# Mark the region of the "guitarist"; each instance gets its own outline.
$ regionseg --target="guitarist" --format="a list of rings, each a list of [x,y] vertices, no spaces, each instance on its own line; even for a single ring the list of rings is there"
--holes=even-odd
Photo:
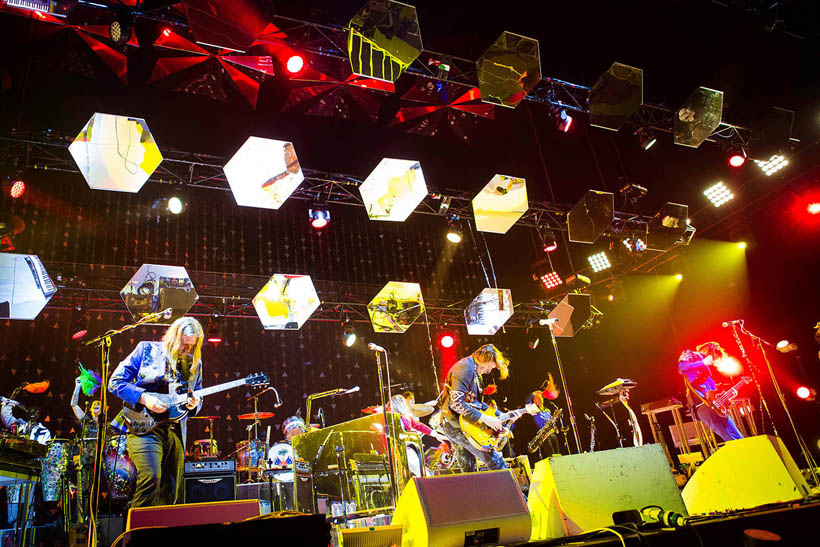
[[[193,317],[183,317],[176,320],[166,331],[161,342],[140,341],[130,355],[121,361],[111,376],[108,386],[110,392],[131,405],[142,404],[152,412],[162,413],[167,410],[162,401],[149,392],[167,393],[169,381],[179,381],[189,386],[189,392],[202,387],[201,350],[204,336],[201,324]],[[154,430],[142,435],[136,435],[129,430],[127,437],[128,452],[137,470],[136,487],[131,507],[175,504],[182,499],[183,471],[186,431],[186,419],[178,421],[161,423]],[[186,405],[189,410],[198,412],[202,402],[196,397],[189,397]]]
[[[679,356],[678,369],[679,373],[683,375],[687,386],[687,395],[690,399],[690,406],[694,404],[693,417],[704,423],[715,433],[721,437],[724,441],[742,439],[743,436],[730,416],[721,416],[703,401],[708,401],[711,395],[717,391],[717,385],[712,377],[710,367],[717,360],[725,356],[725,351],[717,342],[707,342],[697,347],[696,351],[686,350]]]
[[[496,431],[504,429],[498,417],[481,414],[478,409],[485,410],[489,407],[479,400],[482,389],[481,375],[488,374],[494,369],[498,369],[502,380],[509,376],[509,361],[493,344],[487,344],[478,348],[470,355],[456,362],[450,370],[445,382],[445,385],[439,400],[443,403],[441,429],[450,441],[462,447],[476,458],[480,459],[490,470],[503,469],[507,467],[502,455],[499,451],[483,451],[476,448],[471,444],[459,426],[459,414],[472,422],[479,422]]]

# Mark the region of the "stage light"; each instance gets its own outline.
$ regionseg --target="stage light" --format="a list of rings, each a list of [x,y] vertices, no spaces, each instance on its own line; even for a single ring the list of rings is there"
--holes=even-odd
[[[715,368],[724,375],[730,377],[739,375],[743,372],[743,368],[740,362],[736,358],[729,356],[724,357],[716,360],[714,364]]]
[[[574,120],[565,108],[557,107],[553,107],[550,111],[551,116],[554,120],[559,131],[567,133],[570,129]]]
[[[439,339],[439,344],[444,348],[451,348],[454,344],[455,341],[453,336],[449,334],[442,334]]]
[[[223,338],[221,332],[221,326],[218,322],[215,316],[210,318],[209,318],[206,330],[206,338],[207,342],[215,344],[219,344],[223,342]]]
[[[610,294],[607,296],[607,300],[610,302],[612,302],[616,299],[615,298],[614,294]]]
[[[776,348],[779,352],[784,353],[790,353],[797,350],[798,346],[794,343],[787,340],[781,340],[776,344]]]
[[[806,209],[808,213],[812,215],[816,215],[820,214],[820,202],[813,202],[808,204]]]
[[[318,230],[323,228],[330,222],[330,215],[329,210],[321,206],[315,206],[308,209],[308,216],[312,227]]]
[[[558,245],[557,240],[555,235],[553,231],[549,230],[544,230],[539,227],[538,233],[541,241],[543,252],[550,253],[558,249]]]
[[[77,307],[74,312],[74,316],[72,320],[72,326],[70,332],[71,340],[82,340],[88,333],[88,331],[82,307]]]
[[[639,237],[635,236],[631,236],[622,240],[622,244],[627,248],[628,252],[638,254],[645,252],[647,248],[647,245],[645,241]]]
[[[766,176],[770,176],[784,167],[789,163],[783,155],[775,154],[768,161],[755,160],[755,162],[762,171],[763,171]]]
[[[532,334],[528,336],[527,340],[527,344],[530,349],[535,350],[538,346],[540,342],[540,338],[536,335]]]
[[[9,189],[9,193],[10,197],[16,199],[22,196],[25,192],[26,187],[25,183],[21,180],[17,179],[12,181]]]
[[[559,286],[564,283],[562,279],[556,272],[553,271],[542,275],[538,278],[543,285],[547,289],[552,289]]]
[[[447,240],[453,243],[458,243],[462,240],[463,234],[462,230],[459,224],[459,217],[452,213],[451,213],[446,216],[448,226],[448,230],[446,236]]]
[[[746,242],[742,241],[737,243],[737,247],[739,250],[743,250],[746,249],[747,245]]]
[[[131,38],[133,23],[133,14],[123,9],[118,9],[114,19],[109,25],[109,38],[116,44],[121,46],[127,43]]]
[[[166,27],[162,29],[161,34],[165,37],[169,37],[171,34],[171,29],[167,27]]]
[[[796,395],[800,398],[804,400],[808,400],[812,395],[813,390],[805,386],[801,386],[796,389]]]
[[[635,135],[638,139],[640,147],[645,151],[650,149],[656,143],[656,139],[653,132],[649,126],[639,127],[635,132]]]
[[[704,195],[709,199],[716,208],[718,208],[729,201],[734,197],[733,193],[725,186],[723,182],[718,182],[704,191]]]
[[[301,71],[304,66],[304,59],[301,55],[295,54],[290,56],[287,60],[286,65],[287,71],[292,74],[296,74]]]
[[[342,338],[342,342],[346,347],[350,347],[354,345],[357,339],[357,334],[355,329],[349,321],[345,321],[343,329]]]
[[[589,256],[588,260],[594,272],[597,272],[605,270],[611,267],[611,263],[608,258],[605,252],[600,252],[593,255]]]
[[[174,196],[168,199],[167,208],[170,213],[176,215],[180,214],[184,208],[184,204],[181,198],[177,197],[178,196]]]
[[[675,279],[679,282],[683,280],[683,275],[679,273],[675,275]]]
[[[744,165],[746,160],[746,155],[745,150],[739,147],[734,147],[729,150],[728,159],[729,165],[736,168]]]

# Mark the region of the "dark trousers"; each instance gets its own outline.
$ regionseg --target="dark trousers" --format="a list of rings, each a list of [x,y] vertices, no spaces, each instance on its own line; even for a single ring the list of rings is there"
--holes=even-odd
[[[447,438],[454,443],[462,447],[466,450],[474,457],[482,461],[490,470],[505,469],[507,467],[502,455],[499,451],[483,451],[478,449],[471,444],[461,429],[448,420],[443,420],[441,424],[441,428]]]
[[[701,405],[696,410],[697,418],[708,426],[712,431],[718,435],[725,441],[742,439],[743,436],[732,419],[731,417],[721,417],[710,408],[705,405]]]
[[[182,501],[182,494],[184,463],[184,449],[179,425],[166,423],[159,426],[152,432],[140,436],[129,433],[127,439],[129,455],[137,470],[136,488],[132,501],[131,508],[138,507],[175,504]]]

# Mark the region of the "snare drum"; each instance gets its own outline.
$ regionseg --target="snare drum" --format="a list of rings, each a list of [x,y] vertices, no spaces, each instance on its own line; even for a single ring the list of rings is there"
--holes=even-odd
[[[46,443],[47,449],[46,455],[42,462],[41,483],[45,502],[57,502],[60,498],[60,481],[65,475],[68,463],[68,459],[71,446],[71,442],[66,439],[52,439]]]

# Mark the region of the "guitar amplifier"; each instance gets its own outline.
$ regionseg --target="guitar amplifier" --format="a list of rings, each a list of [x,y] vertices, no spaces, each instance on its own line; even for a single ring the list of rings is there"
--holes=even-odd
[[[235,462],[231,459],[221,461],[198,461],[185,463],[184,484],[184,503],[201,503],[219,501],[230,501],[236,499],[236,485]]]
[[[316,514],[316,507],[313,480],[313,476],[311,472],[311,467],[309,463],[299,460],[294,460],[294,481],[293,485],[294,503],[298,512]]]

